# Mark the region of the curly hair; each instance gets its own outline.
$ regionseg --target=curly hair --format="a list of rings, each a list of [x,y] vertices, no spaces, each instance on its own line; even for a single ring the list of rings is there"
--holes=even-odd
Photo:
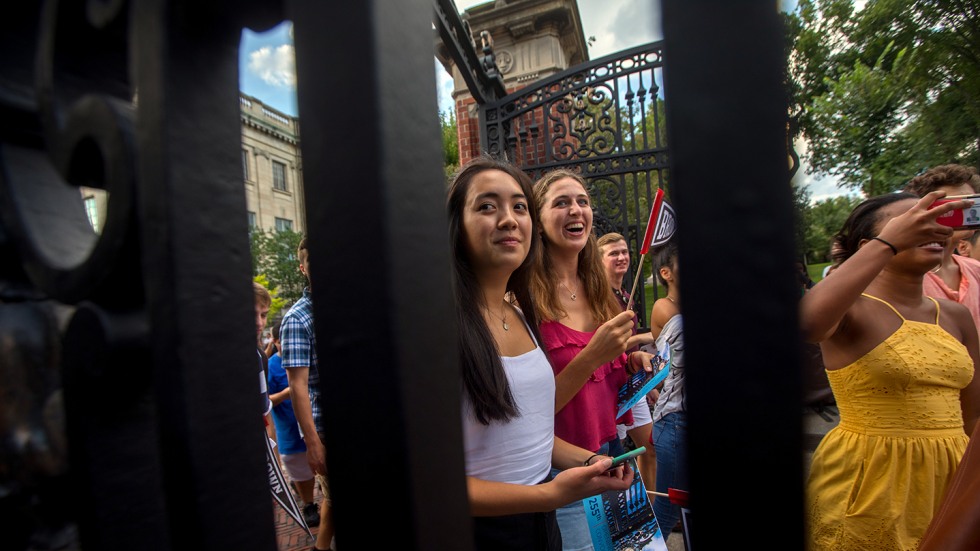
[[[980,193],[980,177],[976,168],[957,164],[947,164],[934,167],[910,180],[903,190],[921,197],[940,188],[948,186],[952,187],[967,184],[972,187],[974,193]]]

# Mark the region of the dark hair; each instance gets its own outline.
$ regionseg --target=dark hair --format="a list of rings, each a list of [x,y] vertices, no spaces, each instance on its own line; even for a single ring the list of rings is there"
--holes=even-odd
[[[832,247],[832,258],[835,264],[840,264],[852,256],[858,249],[861,241],[869,239],[877,235],[878,230],[877,226],[881,220],[879,212],[883,207],[899,201],[910,199],[918,199],[917,195],[907,192],[901,192],[876,196],[865,200],[854,208],[840,230],[834,237],[836,247]]]
[[[678,251],[677,242],[675,238],[671,238],[668,242],[655,251],[653,258],[653,270],[659,282],[669,289],[669,283],[664,279],[660,273],[660,269],[664,267],[672,269],[677,261]]]
[[[578,275],[582,281],[592,316],[600,324],[618,315],[622,310],[622,306],[613,293],[606,276],[593,224],[587,242],[578,255]],[[535,267],[531,283],[540,313],[545,319],[556,320],[567,315],[561,305],[551,257],[547,252],[548,246],[548,239],[543,237],[541,251],[534,257]],[[560,180],[568,178],[577,181],[588,195],[588,185],[581,175],[567,169],[555,169],[542,176],[534,185],[534,202],[539,213],[543,209],[545,197],[553,184]]]
[[[267,344],[263,352],[267,358],[278,352],[274,342],[280,339],[280,332],[282,320],[279,317],[274,323],[271,329],[271,334],[272,338]]]
[[[973,188],[974,193],[980,192],[980,177],[976,168],[957,164],[947,164],[934,167],[910,180],[903,190],[921,197],[944,186],[956,186],[967,184]]]
[[[282,321],[280,317],[280,319],[276,320],[272,327],[271,331],[271,335],[274,340],[280,340],[280,333]]]
[[[526,174],[511,164],[482,155],[470,161],[460,169],[449,186],[446,205],[449,225],[450,246],[453,257],[453,274],[458,326],[458,347],[464,389],[471,403],[477,420],[485,425],[493,421],[507,421],[519,414],[500,357],[500,352],[483,316],[484,298],[468,255],[463,234],[463,216],[467,192],[474,177],[488,170],[499,170],[511,176],[518,184],[527,198],[528,208],[532,223],[529,253],[520,266],[511,274],[506,288],[522,311],[532,334],[540,346],[541,340],[538,328],[538,318],[530,292],[529,284],[532,261],[538,247],[539,238],[536,229],[538,223],[537,210],[532,200],[532,182]]]

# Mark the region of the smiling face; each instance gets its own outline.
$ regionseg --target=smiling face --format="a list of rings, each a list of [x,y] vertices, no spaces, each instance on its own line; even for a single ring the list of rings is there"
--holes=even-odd
[[[529,201],[516,180],[503,171],[493,169],[483,171],[472,178],[466,193],[462,219],[462,238],[467,256],[477,274],[484,270],[502,270],[510,273],[517,269],[528,255],[531,243],[532,222],[528,206]]]
[[[629,268],[630,254],[626,243],[623,239],[606,244],[601,247],[602,257],[602,262],[611,285],[615,287],[619,285]]]
[[[585,247],[592,229],[593,214],[588,194],[582,184],[571,178],[563,178],[551,184],[543,197],[540,214],[543,233],[545,238],[556,247],[580,251]]]

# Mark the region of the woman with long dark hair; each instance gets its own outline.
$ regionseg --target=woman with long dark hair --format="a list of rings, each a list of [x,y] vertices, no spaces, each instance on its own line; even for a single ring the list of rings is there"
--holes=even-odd
[[[633,472],[622,467],[606,472],[612,461],[554,437],[555,380],[547,357],[538,343],[537,317],[528,285],[531,255],[539,245],[535,225],[537,214],[531,199],[531,183],[527,176],[512,165],[487,158],[478,158],[462,167],[449,188],[447,203],[459,331],[459,350],[463,384],[463,421],[468,493],[474,521],[477,549],[561,550],[561,538],[554,512],[556,508],[611,489],[622,490],[632,484]],[[552,479],[551,467],[565,469]]]

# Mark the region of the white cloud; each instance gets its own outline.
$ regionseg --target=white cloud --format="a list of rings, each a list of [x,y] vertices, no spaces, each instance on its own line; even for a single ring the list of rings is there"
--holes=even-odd
[[[662,34],[659,4],[653,0],[580,0],[579,5],[584,34],[587,38],[594,36],[596,40],[589,49],[590,58],[595,59],[630,48],[662,39]]]
[[[806,187],[810,194],[811,204],[826,199],[843,195],[860,196],[860,193],[850,189],[838,187],[839,181],[835,176],[824,175],[818,176],[808,173],[810,167],[807,161],[808,147],[806,140],[801,137],[795,140],[794,147],[800,158],[800,167],[794,177],[794,185]]]
[[[434,60],[437,84],[438,101],[439,111],[444,112],[455,108],[454,102],[452,98],[452,94],[454,87],[453,77],[449,74],[438,60]]]
[[[295,56],[295,48],[290,44],[283,44],[272,49],[268,46],[263,47],[249,53],[248,70],[270,85],[280,87],[295,89],[296,83]]]

